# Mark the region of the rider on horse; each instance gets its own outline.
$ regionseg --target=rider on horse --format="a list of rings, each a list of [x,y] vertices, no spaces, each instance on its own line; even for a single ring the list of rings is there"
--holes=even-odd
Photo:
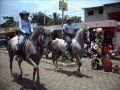
[[[19,38],[17,46],[17,54],[19,57],[21,49],[23,44],[24,44],[25,40],[26,37],[30,36],[33,31],[33,30],[30,20],[28,19],[29,15],[29,13],[25,11],[24,11],[20,13],[19,14],[21,18],[21,20],[19,20],[19,29],[18,36]]]
[[[66,49],[66,51],[70,51],[71,54],[71,51],[70,46],[73,38],[75,34],[74,26],[72,25],[73,21],[74,20],[70,18],[68,19],[67,19],[65,24],[63,25],[63,29],[65,37],[65,41],[67,42]]]

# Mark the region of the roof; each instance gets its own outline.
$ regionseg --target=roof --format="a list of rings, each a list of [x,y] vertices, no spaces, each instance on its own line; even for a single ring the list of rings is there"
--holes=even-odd
[[[104,4],[100,6],[90,7],[83,8],[81,9],[85,9],[98,8],[103,7],[107,5],[113,5],[120,4],[120,2],[116,2],[114,3],[110,3]]]
[[[105,5],[111,5],[120,4],[120,2],[114,2],[116,3],[112,3],[104,4]]]
[[[93,7],[89,7],[83,8],[81,9],[86,9],[97,8],[104,7],[102,6],[97,6]]]

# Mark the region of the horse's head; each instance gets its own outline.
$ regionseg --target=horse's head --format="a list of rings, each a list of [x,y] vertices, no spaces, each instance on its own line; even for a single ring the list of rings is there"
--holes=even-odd
[[[50,31],[46,30],[43,35],[42,46],[43,48],[47,48],[49,43],[52,41],[52,34],[51,36],[52,33]]]
[[[42,27],[39,27],[35,29],[31,37],[32,37],[32,40],[36,42],[38,46],[42,47],[43,48],[47,48],[47,47],[49,43],[52,39],[51,32]]]

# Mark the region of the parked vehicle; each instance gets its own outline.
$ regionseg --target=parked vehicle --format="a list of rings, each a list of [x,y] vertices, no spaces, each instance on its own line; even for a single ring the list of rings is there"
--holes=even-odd
[[[0,36],[0,46],[7,46],[7,40],[4,36]]]

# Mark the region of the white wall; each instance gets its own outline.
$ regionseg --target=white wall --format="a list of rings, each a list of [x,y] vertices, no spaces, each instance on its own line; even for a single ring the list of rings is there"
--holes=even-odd
[[[104,20],[104,15],[103,14],[99,14],[99,8],[92,8],[88,9],[85,9],[85,22],[94,21],[99,21]],[[89,10],[90,11],[93,10],[94,12],[94,14],[92,15],[88,15]]]
[[[120,32],[116,32],[115,35],[114,39],[113,37],[113,42],[114,48],[116,48],[120,47]]]

